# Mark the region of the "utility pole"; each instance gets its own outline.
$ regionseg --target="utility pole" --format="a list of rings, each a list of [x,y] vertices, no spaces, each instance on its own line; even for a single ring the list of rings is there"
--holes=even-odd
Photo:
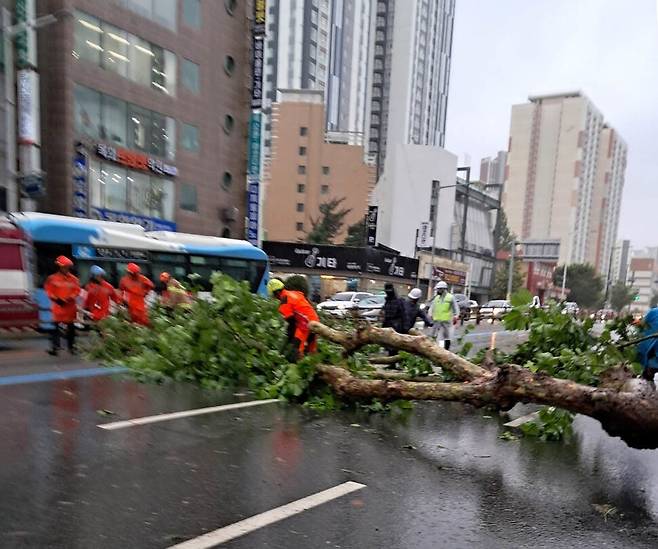
[[[463,216],[461,229],[460,242],[460,250],[461,262],[463,263],[465,259],[465,243],[467,224],[467,220],[469,204],[470,194],[470,174],[471,170],[470,166],[466,166],[457,168],[457,172],[462,171],[466,171],[466,192],[464,202]]]
[[[513,287],[514,262],[515,256],[516,241],[513,240],[511,244],[510,251],[510,259],[508,276],[507,289],[507,300],[509,301],[511,298]]]
[[[433,180],[432,185],[433,191],[436,183],[436,196],[433,219],[431,220],[433,232],[432,245],[429,279],[428,290],[428,300],[431,296],[433,285],[434,261],[438,228],[437,224],[439,204],[439,198],[441,186],[439,180]]]

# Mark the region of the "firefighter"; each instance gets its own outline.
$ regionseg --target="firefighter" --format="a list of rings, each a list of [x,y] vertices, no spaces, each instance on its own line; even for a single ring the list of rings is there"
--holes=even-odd
[[[104,269],[97,265],[93,265],[90,269],[90,279],[85,288],[87,293],[84,304],[84,309],[88,317],[94,322],[98,322],[109,316],[111,301],[119,303],[119,297],[115,289],[105,278],[106,273]]]
[[[160,281],[163,285],[163,289],[160,295],[160,302],[162,306],[170,310],[179,309],[190,309],[192,305],[192,298],[188,292],[178,280],[173,277],[167,272],[163,272],[160,276]]]
[[[279,311],[288,324],[287,338],[293,350],[288,358],[294,363],[308,353],[313,353],[317,351],[316,335],[311,333],[308,326],[310,321],[318,321],[319,318],[315,310],[303,293],[298,291],[286,290],[282,281],[278,279],[272,279],[267,283],[268,291],[280,302]]]
[[[130,318],[132,322],[145,326],[149,326],[149,318],[145,298],[154,288],[153,282],[143,275],[139,266],[134,263],[129,263],[126,268],[126,273],[120,282],[119,288],[123,295],[123,299],[127,306]]]
[[[51,310],[54,324],[54,328],[51,334],[51,349],[47,352],[56,357],[60,348],[61,332],[65,330],[68,349],[71,354],[75,354],[75,322],[77,315],[77,298],[81,291],[78,278],[70,272],[74,262],[66,256],[58,256],[55,263],[59,270],[48,277],[44,285],[44,289],[51,302]]]

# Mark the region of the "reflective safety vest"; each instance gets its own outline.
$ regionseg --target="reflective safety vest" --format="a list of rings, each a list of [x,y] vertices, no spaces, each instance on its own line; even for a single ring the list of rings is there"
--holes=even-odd
[[[437,295],[434,299],[432,306],[433,310],[433,321],[438,322],[448,322],[452,321],[453,315],[453,294],[447,293],[442,297]]]

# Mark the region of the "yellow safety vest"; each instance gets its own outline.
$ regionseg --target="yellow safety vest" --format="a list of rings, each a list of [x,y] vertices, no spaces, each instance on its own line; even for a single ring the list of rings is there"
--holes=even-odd
[[[434,300],[433,307],[433,320],[437,322],[448,322],[452,321],[453,315],[453,309],[452,305],[453,301],[453,294],[447,293],[442,297],[437,295]]]

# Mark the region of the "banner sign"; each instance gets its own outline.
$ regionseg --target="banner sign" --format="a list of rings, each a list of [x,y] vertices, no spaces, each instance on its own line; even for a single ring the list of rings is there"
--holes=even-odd
[[[17,98],[18,120],[18,141],[21,144],[32,145],[40,145],[39,96],[39,76],[33,69],[22,69],[17,72]]]
[[[263,249],[268,255],[272,269],[279,267],[318,271],[328,271],[376,274],[389,277],[415,280],[417,276],[418,264],[417,260],[371,248],[360,248],[318,245],[298,243],[272,242],[263,242]]]
[[[84,218],[88,218],[88,175],[87,170],[88,162],[86,154],[81,149],[76,151],[73,160],[73,215],[77,217]]]
[[[418,232],[418,236],[416,246],[418,248],[422,248],[431,247],[431,224],[428,220],[428,222],[421,222],[420,227]]]
[[[254,0],[254,21],[253,34],[259,36],[265,35],[266,31],[266,0]]]
[[[140,225],[148,231],[167,231],[176,232],[176,223],[156,218],[134,214],[127,212],[121,212],[93,206],[90,210],[90,218],[99,220],[126,223],[130,223]]]
[[[252,43],[252,89],[251,108],[258,109],[262,107],[263,93],[263,73],[264,51],[264,37],[254,36]]]
[[[159,175],[177,177],[178,171],[176,167],[165,163],[158,159],[150,157],[145,154],[118,147],[115,147],[104,144],[97,144],[96,149],[97,155],[103,158],[133,169],[144,171],[149,171]]]
[[[249,132],[248,161],[248,175],[257,176],[260,174],[261,133],[261,126],[262,122],[260,112],[252,112],[250,117]]]
[[[432,280],[441,280],[451,285],[466,286],[466,272],[440,267],[433,267]]]
[[[18,31],[14,39],[16,55],[16,65],[21,69],[37,67],[37,57],[36,32],[33,23],[36,18],[36,0],[16,0],[15,5],[15,16],[17,25],[25,25],[22,29]],[[40,100],[37,92],[36,101]]]
[[[257,246],[259,242],[259,192],[260,182],[258,177],[248,177],[248,193],[247,240],[252,244]]]
[[[366,241],[368,246],[376,246],[378,211],[378,206],[369,206],[367,215],[366,220]]]

